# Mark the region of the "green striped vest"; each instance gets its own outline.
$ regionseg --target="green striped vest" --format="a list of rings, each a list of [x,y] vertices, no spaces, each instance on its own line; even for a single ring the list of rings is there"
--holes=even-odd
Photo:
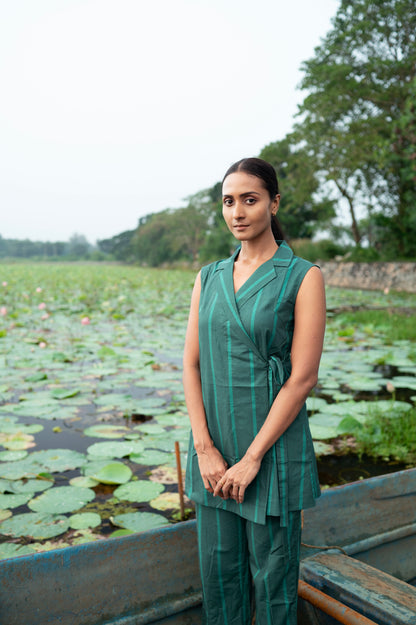
[[[282,240],[273,258],[267,261],[256,270],[234,295],[233,265],[240,248],[228,259],[210,264],[202,269],[199,324],[200,370],[204,405],[210,436],[230,467],[241,459],[262,425],[277,394],[291,372],[290,354],[293,335],[295,301],[301,282],[312,264],[295,256],[287,244]],[[232,511],[249,520],[264,524],[266,515],[280,516],[282,525],[286,525],[288,512],[313,506],[320,492],[313,446],[305,404],[292,424],[265,455],[258,475],[248,487],[242,504],[215,497],[204,488],[191,435],[187,462],[186,491],[189,497],[200,504],[222,508]]]

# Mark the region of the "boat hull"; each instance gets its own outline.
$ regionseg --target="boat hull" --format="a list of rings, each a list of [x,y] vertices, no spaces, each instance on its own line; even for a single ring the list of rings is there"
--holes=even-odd
[[[201,594],[195,521],[189,521],[157,530],[26,556],[17,557],[0,561],[0,623],[10,625],[145,625],[149,623],[161,625],[197,625],[201,623]],[[369,618],[387,625],[416,625],[416,589],[408,583],[416,578],[416,468],[331,489],[323,493],[315,508],[305,511],[305,521],[302,539],[308,546],[302,547],[301,578]],[[299,600],[299,622],[303,625],[332,625],[336,622],[321,611]],[[360,583],[369,579],[369,584]]]

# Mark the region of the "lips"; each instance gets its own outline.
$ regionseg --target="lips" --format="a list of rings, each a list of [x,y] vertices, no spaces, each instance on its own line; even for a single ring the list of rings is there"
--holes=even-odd
[[[235,224],[233,227],[238,230],[242,230],[248,228],[249,225],[247,224]]]

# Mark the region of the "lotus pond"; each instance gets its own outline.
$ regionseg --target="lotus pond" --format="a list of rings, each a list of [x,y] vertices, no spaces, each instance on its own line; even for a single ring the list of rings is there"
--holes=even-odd
[[[152,528],[179,521],[179,503],[174,443],[179,442],[184,467],[189,430],[181,381],[181,356],[194,273],[188,271],[148,269],[100,264],[16,264],[0,264],[0,557],[10,557]],[[323,485],[345,481],[416,464],[416,356],[414,318],[416,296],[394,293],[350,291],[328,288],[328,327],[318,386],[308,402],[311,427]],[[191,505],[187,502],[186,514],[192,514]],[[386,441],[386,431],[395,434]],[[369,456],[377,455],[377,466]],[[358,318],[367,310],[371,316]]]

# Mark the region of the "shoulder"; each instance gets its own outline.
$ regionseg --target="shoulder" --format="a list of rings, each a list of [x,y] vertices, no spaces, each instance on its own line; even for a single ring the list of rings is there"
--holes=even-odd
[[[225,269],[228,264],[233,261],[234,254],[228,258],[223,259],[212,262],[202,267],[200,271],[201,279],[201,285],[203,286],[213,277],[220,272]]]
[[[294,255],[290,266],[293,277],[298,283],[300,285],[304,279],[307,274],[313,275],[316,274],[321,275],[321,272],[319,266],[301,257]]]
[[[293,255],[289,268],[288,287],[288,295],[293,302],[297,299],[298,293],[302,290],[308,289],[313,289],[323,283],[323,278],[319,266],[299,256]]]
[[[295,265],[297,269],[297,270],[307,272],[310,268],[314,267],[318,267],[319,266],[301,257],[294,255],[293,256],[292,261],[293,265]]]

